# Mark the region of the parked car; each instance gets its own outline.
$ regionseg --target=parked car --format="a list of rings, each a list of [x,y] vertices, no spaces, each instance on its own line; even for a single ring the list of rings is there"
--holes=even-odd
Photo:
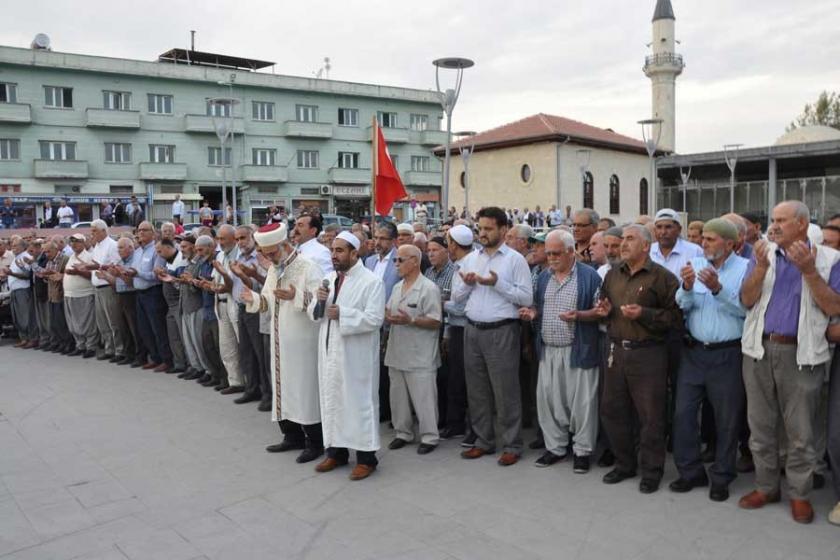
[[[195,229],[203,226],[202,225],[201,223],[189,223],[187,224],[182,224],[185,231],[186,232],[190,232]]]
[[[89,228],[91,227],[91,223],[90,221],[87,221],[83,222],[77,222],[72,224],[71,227],[72,229],[83,228]]]
[[[324,226],[331,224],[338,224],[342,230],[349,230],[353,224],[353,220],[344,216],[333,214],[322,214],[322,222]]]

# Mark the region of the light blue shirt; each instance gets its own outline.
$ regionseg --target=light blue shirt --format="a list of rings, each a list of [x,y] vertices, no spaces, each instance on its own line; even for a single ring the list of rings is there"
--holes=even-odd
[[[518,307],[530,307],[533,302],[533,297],[530,270],[525,259],[521,254],[502,243],[492,256],[483,248],[466,256],[461,263],[460,272],[465,274],[472,272],[486,278],[492,270],[497,276],[496,284],[492,286],[477,284],[470,286],[463,282],[459,274],[453,276],[451,299],[455,302],[465,304],[465,313],[468,319],[477,322],[495,322],[506,319],[518,319]]]
[[[161,284],[154,271],[156,267],[165,267],[165,261],[157,255],[154,240],[146,245],[135,250],[132,261],[132,267],[137,273],[134,279],[134,286],[136,290],[143,290]]]
[[[129,286],[123,279],[117,276],[115,279],[115,289],[117,293],[123,293],[134,292],[135,290],[133,285]],[[127,259],[121,259],[120,264],[127,268],[132,268],[134,261],[134,256],[139,252],[135,250],[131,257]]]
[[[650,257],[652,261],[666,268],[679,279],[681,269],[690,261],[695,258],[703,257],[703,251],[701,247],[679,237],[674,247],[667,257],[663,256],[658,242],[652,244],[650,251]]]
[[[732,253],[717,272],[722,289],[715,295],[697,278],[691,291],[686,291],[681,284],[676,294],[676,301],[686,317],[687,327],[692,337],[704,343],[715,343],[741,339],[746,311],[740,301],[740,289],[747,272],[748,260]],[[708,266],[713,266],[706,258],[701,257],[690,260],[696,274]]]

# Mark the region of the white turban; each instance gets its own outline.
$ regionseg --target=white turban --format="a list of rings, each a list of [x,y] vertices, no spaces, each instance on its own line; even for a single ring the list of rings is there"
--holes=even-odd
[[[453,227],[449,230],[449,234],[454,241],[459,245],[464,247],[468,247],[472,245],[474,239],[473,232],[465,225],[461,224]]]
[[[267,247],[277,245],[283,242],[287,239],[287,225],[281,222],[262,226],[258,231],[254,233],[254,238],[257,244],[261,247]]]
[[[336,239],[341,239],[343,240],[352,246],[357,250],[360,248],[360,241],[356,235],[348,231],[342,231],[337,235]]]

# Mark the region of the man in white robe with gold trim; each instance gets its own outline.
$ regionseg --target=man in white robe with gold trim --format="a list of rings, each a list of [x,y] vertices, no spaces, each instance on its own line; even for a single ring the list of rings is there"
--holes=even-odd
[[[357,463],[350,475],[350,480],[361,480],[373,473],[378,463],[375,453],[380,448],[378,387],[379,379],[379,332],[384,320],[385,292],[383,282],[359,260],[358,252],[360,245],[359,238],[349,232],[341,232],[332,243],[332,259],[334,271],[327,276],[328,288],[322,285],[309,306],[309,315],[320,324],[318,369],[324,441],[327,448],[327,456],[316,468],[316,472],[328,472],[348,463],[350,449],[356,451]]]
[[[242,295],[248,313],[267,313],[271,319],[270,340],[270,364],[272,392],[272,421],[278,421],[284,437],[281,443],[268,446],[268,452],[281,452],[297,449],[303,450],[296,460],[300,464],[319,458],[324,452],[321,422],[318,382],[318,326],[307,317],[307,308],[322,282],[323,274],[319,266],[296,251],[289,241],[286,225],[274,223],[261,228],[253,235],[261,253],[270,263],[265,262],[267,270],[261,292],[257,294],[250,290],[244,290]],[[256,272],[242,268],[239,272],[245,275]]]

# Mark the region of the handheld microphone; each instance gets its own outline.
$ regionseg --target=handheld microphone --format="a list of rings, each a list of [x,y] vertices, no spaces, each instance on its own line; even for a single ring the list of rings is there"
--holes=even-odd
[[[326,300],[322,301],[319,300],[313,313],[315,319],[319,319],[323,317],[325,312]],[[322,287],[329,290],[329,280],[325,278],[322,282]]]

